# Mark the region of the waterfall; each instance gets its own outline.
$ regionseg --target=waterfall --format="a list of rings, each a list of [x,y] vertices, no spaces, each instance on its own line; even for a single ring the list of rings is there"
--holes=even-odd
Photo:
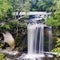
[[[35,38],[34,34],[35,36],[36,25],[34,24],[29,24],[27,28],[28,28],[28,54],[33,54],[34,52],[34,36]]]
[[[50,52],[49,51],[51,50],[51,37],[52,37],[52,31],[51,30],[53,29],[45,24],[45,21],[44,20],[45,20],[45,16],[46,16],[46,14],[42,14],[40,17],[39,13],[35,15],[34,13],[35,17],[33,19],[30,19],[27,21],[28,25],[27,25],[28,37],[27,38],[29,38],[27,39],[28,46],[27,47],[28,47],[28,53],[24,55],[24,54],[21,56],[22,57],[22,60],[45,60],[45,54]],[[47,35],[45,35],[45,30],[43,29],[48,28],[48,30],[47,30]],[[47,49],[44,48],[44,47],[47,47]],[[47,38],[46,40],[45,38]],[[49,55],[51,57],[51,55]],[[44,44],[47,44],[47,45]],[[47,37],[47,36],[49,36]],[[48,41],[46,42],[46,41]],[[32,14],[32,13],[31,13]],[[46,37],[45,37],[46,36]],[[47,46],[48,45],[48,46]],[[49,51],[48,51],[49,50]],[[44,59],[43,59],[44,58]]]
[[[28,46],[27,47],[28,47],[28,53],[26,55],[22,55],[22,58],[23,60],[43,60],[45,58],[45,54],[44,53],[47,53],[44,51],[44,42],[45,42],[45,37],[44,36],[45,33],[44,33],[44,29],[46,27],[49,29],[47,31],[48,32],[48,35],[47,36],[48,36],[48,39],[47,40],[48,40],[48,47],[47,47],[49,51],[51,50],[51,40],[52,38],[51,37],[52,37],[52,28],[45,25],[45,24],[42,23],[38,23],[35,21],[29,23],[27,27],[27,31],[28,31],[28,37],[27,37],[28,39],[27,40],[28,42],[27,43],[28,43]],[[48,57],[53,57],[52,55],[49,54]],[[47,52],[49,52],[47,51]],[[24,57],[23,57],[24,56]]]
[[[28,54],[33,54],[34,53],[34,54],[38,52],[38,53],[43,53],[44,50],[44,24],[37,24],[38,23],[28,24],[28,27],[27,28],[28,28]],[[37,51],[38,48],[38,51]],[[38,37],[38,36],[40,36]],[[39,52],[38,51],[39,51]]]
[[[39,46],[39,53],[43,53],[44,51],[44,25],[42,24],[40,24],[40,35]]]

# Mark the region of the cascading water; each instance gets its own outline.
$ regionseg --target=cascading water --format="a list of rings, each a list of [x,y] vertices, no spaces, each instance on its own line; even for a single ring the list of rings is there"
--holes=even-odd
[[[39,57],[44,57],[44,53],[43,55],[44,51],[44,24],[39,23],[39,24],[35,22],[33,23],[29,23],[27,27],[28,33],[28,51],[27,55],[22,59],[26,60],[30,59],[28,60],[37,60],[35,59],[40,60],[40,59],[43,60]]]
[[[42,24],[41,23],[39,29],[40,27],[40,34],[39,45],[39,53],[43,53],[44,51],[44,25]]]
[[[43,53],[44,51],[44,25],[42,24],[32,23],[34,24],[29,24],[27,28],[28,28],[28,54],[30,54]],[[38,46],[37,47],[37,45],[38,45]]]
[[[34,22],[28,24],[27,28],[28,32],[28,43],[27,41],[28,45],[27,48],[28,46],[28,53],[24,55],[24,53],[21,57],[20,60],[45,60],[41,58],[45,58],[44,52],[45,54],[44,47],[44,27],[48,27],[46,25],[42,23],[37,23],[36,21],[32,21]],[[50,26],[48,31],[49,35],[49,40],[48,38],[49,42],[48,41],[49,45],[48,48],[49,46],[49,52],[51,50],[50,47],[51,42],[50,44],[51,41],[50,40],[52,36],[52,31]],[[50,55],[49,54],[49,56],[50,56]]]
[[[33,21],[29,23],[27,27],[28,35],[28,43],[27,41],[28,45],[27,48],[28,46],[28,53],[24,55],[24,53],[20,58],[20,60],[45,60],[41,58],[45,58],[44,52],[45,54],[44,47],[44,41],[45,43],[44,38],[44,33],[45,35],[44,30],[44,28],[47,27],[48,29],[49,38],[47,39],[49,40],[48,44],[50,44],[48,46],[49,50],[48,48],[49,52],[51,50],[50,46],[51,44],[51,40],[50,40],[52,36],[52,28],[45,25],[45,24],[37,22],[38,21]],[[51,56],[50,54],[49,56]]]
[[[36,25],[35,24],[31,25],[33,24],[29,24],[28,27],[28,54],[32,54],[36,52],[34,52],[35,48],[34,44],[35,40],[34,42],[34,36],[36,38],[35,34],[36,32],[35,33],[36,27]]]

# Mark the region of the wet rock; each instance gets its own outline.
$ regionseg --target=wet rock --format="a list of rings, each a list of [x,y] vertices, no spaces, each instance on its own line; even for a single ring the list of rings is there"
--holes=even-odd
[[[15,51],[7,50],[0,50],[0,53],[3,53],[5,56],[7,60],[9,59],[14,60],[20,56],[21,56],[22,52]]]

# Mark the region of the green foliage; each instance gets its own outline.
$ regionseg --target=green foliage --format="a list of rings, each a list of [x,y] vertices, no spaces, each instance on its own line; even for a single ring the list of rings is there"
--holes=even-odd
[[[57,43],[55,47],[59,47],[60,45],[60,38],[57,38],[56,44]]]
[[[0,54],[0,60],[5,60],[5,55],[4,54]]]
[[[56,4],[55,6],[54,4],[55,12],[52,12],[51,17],[46,20],[46,24],[49,25],[53,26],[54,27],[59,27],[60,25],[60,1],[56,1],[55,5]]]
[[[53,16],[47,19],[46,22],[47,25],[55,27],[59,27],[60,25],[60,23],[59,16],[56,16],[56,14],[53,18]]]
[[[60,38],[57,38],[56,44],[55,47],[51,52],[55,52],[57,57],[59,57],[60,51]]]
[[[0,30],[10,30],[14,28],[16,28],[20,26],[20,24],[18,20],[11,20],[7,22],[3,25],[0,25]]]
[[[55,48],[56,49],[51,50],[53,51],[60,52],[60,38],[57,37]]]
[[[11,3],[13,7],[14,12],[15,11],[20,11],[18,12],[25,11],[25,12],[32,11],[53,11],[51,10],[55,7],[53,7],[54,3],[53,4],[54,0],[10,0]]]
[[[9,2],[8,0],[0,0],[0,21],[5,17],[7,16],[7,11],[11,9],[12,9],[12,7]]]
[[[29,11],[30,9],[30,0],[10,0],[11,3],[13,7],[14,12],[15,11],[20,11],[18,12],[23,11]]]
[[[20,24],[18,20],[10,20],[7,24],[9,25],[11,29],[16,28],[19,26],[20,26]]]
[[[54,49],[53,48],[52,52],[56,52],[60,53],[60,48],[59,47]]]
[[[2,27],[0,24],[0,31],[6,30],[10,30],[10,26],[8,24],[4,24]]]
[[[53,4],[54,0],[38,0],[38,2],[37,0],[35,4],[32,3],[32,10],[43,11],[52,11],[54,3]]]
[[[4,25],[0,25],[0,31],[9,30],[18,29],[20,27],[25,27],[26,29],[27,23],[24,23],[17,20],[10,20],[6,22],[5,21]]]
[[[50,52],[52,52],[56,53],[56,57],[59,57],[60,55],[60,47],[58,47],[54,49]]]

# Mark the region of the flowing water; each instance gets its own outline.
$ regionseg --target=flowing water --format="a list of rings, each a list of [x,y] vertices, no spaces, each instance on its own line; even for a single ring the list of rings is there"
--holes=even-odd
[[[28,59],[32,60],[36,60],[36,59],[40,60],[40,57],[44,57],[44,53],[43,55],[44,51],[44,24],[31,23],[29,23],[27,27],[28,33],[28,52],[26,56],[25,55],[24,60],[28,60]]]
[[[42,53],[44,52],[44,24],[40,24],[34,23],[33,24],[29,24],[27,28],[28,28],[28,54],[32,54],[39,53],[37,54]]]
[[[35,23],[31,22],[33,23],[29,23],[27,27],[28,33],[28,43],[27,41],[28,45],[28,52],[25,56],[24,54],[23,60],[42,60],[44,59],[41,59],[45,57],[44,52],[45,52],[44,49],[44,27],[46,27],[46,25],[42,23],[38,23],[34,22]],[[50,46],[51,44],[52,30],[50,26],[48,32],[49,34],[49,40],[48,38],[49,42],[47,43],[49,43],[48,48],[50,49],[48,49],[50,52],[51,48]],[[50,55],[49,54],[49,56],[50,56]]]

